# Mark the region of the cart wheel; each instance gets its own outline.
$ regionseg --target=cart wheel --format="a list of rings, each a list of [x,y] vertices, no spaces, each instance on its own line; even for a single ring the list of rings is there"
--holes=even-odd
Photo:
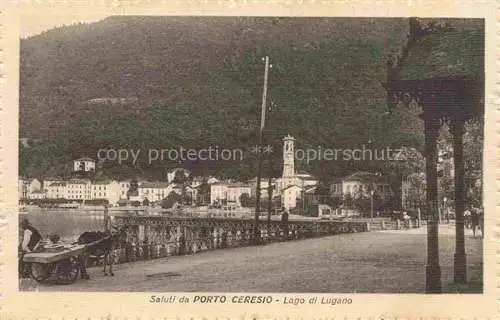
[[[71,257],[71,258],[58,262],[56,268],[56,274],[59,284],[63,284],[66,285],[74,283],[77,280],[80,270],[78,262],[76,258]]]
[[[40,283],[41,282],[45,281],[50,276],[50,272],[49,267],[47,264],[37,263],[33,263],[31,266],[31,275],[33,279]]]

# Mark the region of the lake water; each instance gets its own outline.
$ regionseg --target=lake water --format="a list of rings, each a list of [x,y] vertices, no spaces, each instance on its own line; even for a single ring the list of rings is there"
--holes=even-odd
[[[86,210],[76,209],[61,209],[57,210],[53,209],[30,208],[26,211],[19,214],[19,219],[27,218],[34,227],[40,232],[44,238],[51,234],[56,234],[60,236],[63,241],[76,241],[79,235],[86,231],[91,231],[104,230],[104,210],[97,209],[93,210],[85,209]],[[127,211],[109,211],[109,216],[120,215],[124,215],[131,214]]]
[[[30,222],[41,234],[45,238],[52,234],[56,234],[60,236],[62,241],[72,242],[77,240],[78,236],[87,231],[91,231],[104,230],[104,208],[66,209],[52,209],[33,207],[27,207],[25,211],[21,211],[19,215],[19,220],[27,218]],[[201,210],[200,208],[187,208],[185,211],[193,216],[207,216],[207,214],[218,217],[224,217],[228,215],[228,211],[222,211],[218,209]],[[136,215],[138,210],[131,210],[114,208],[110,208],[109,213],[110,216]],[[241,217],[245,216],[254,217],[250,208],[245,208],[237,211],[233,211],[233,217]],[[159,215],[163,210],[160,208],[150,208],[140,211],[140,215]],[[273,216],[273,219],[279,219],[279,217]],[[266,219],[267,215],[261,218]]]

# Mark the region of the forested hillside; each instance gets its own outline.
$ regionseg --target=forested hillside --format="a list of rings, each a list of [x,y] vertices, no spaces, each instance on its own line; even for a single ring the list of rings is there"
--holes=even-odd
[[[349,19],[198,17],[111,17],[97,23],[73,25],[54,29],[21,41],[20,136],[39,140],[35,145],[20,150],[20,172],[27,175],[58,174],[69,160],[82,156],[94,156],[99,148],[147,149],[152,148],[206,148],[210,145],[248,150],[257,142],[264,68],[262,57],[269,55],[273,66],[270,70],[268,100],[273,109],[269,112],[265,138],[275,146],[274,174],[280,172],[280,138],[288,134],[297,138],[298,147],[355,148],[370,142],[375,147],[422,146],[421,123],[412,115],[403,110],[389,116],[386,112],[386,97],[382,84],[386,76],[386,55],[399,52],[406,40],[408,23],[403,19]],[[104,164],[105,175],[123,177],[136,173],[161,180],[165,167],[184,166],[199,174],[214,174],[231,177],[250,177],[256,173],[255,157],[249,154],[243,161],[138,164],[117,166]],[[349,170],[381,165],[372,163],[328,162],[317,161],[301,166],[320,176],[334,176]],[[100,98],[128,98],[122,102],[101,102]]]

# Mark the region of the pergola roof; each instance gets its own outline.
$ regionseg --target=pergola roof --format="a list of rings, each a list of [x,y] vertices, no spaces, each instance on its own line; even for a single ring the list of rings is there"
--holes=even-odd
[[[436,78],[469,78],[476,79],[480,81],[484,80],[484,48],[485,44],[484,29],[468,29],[466,30],[445,30],[417,37],[409,44],[407,56],[401,63],[398,74],[399,80],[422,80]]]
[[[394,108],[398,102],[404,102],[406,106],[411,101],[417,101],[423,109],[421,116],[444,119],[459,118],[467,120],[473,117],[482,117],[484,112],[484,57],[485,47],[484,24],[476,22],[472,25],[467,26],[451,27],[446,24],[438,26],[433,22],[426,25],[422,24],[418,19],[411,18],[409,40],[403,51],[402,56],[395,60],[391,57],[388,61],[388,69],[387,82],[385,86],[388,93],[389,108]]]

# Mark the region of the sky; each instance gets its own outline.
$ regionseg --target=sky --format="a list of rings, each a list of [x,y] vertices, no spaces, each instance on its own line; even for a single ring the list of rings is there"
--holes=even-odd
[[[61,26],[74,24],[80,22],[87,22],[85,23],[95,22],[105,18],[110,14],[88,14],[75,12],[75,14],[49,14],[45,13],[42,15],[32,15],[26,14],[21,17],[20,33],[20,37],[23,38],[39,34],[44,31],[52,29]]]

